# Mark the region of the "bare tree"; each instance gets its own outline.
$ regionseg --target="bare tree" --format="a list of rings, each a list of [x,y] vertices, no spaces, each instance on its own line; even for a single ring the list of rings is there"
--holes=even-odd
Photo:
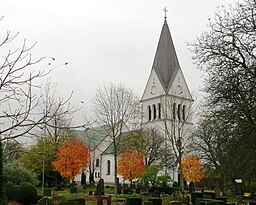
[[[114,150],[114,167],[115,189],[115,193],[117,194],[118,179],[117,178],[117,165],[118,147],[120,143],[120,139],[121,133],[128,130],[135,125],[138,124],[136,120],[140,113],[140,108],[137,99],[132,91],[120,85],[116,86],[112,84],[108,87],[104,86],[102,88],[98,88],[96,95],[93,102],[94,104],[94,112],[97,117],[97,121],[99,124],[104,125],[104,127],[110,137],[113,144]]]
[[[48,130],[48,134],[57,136],[57,128],[61,127],[63,129],[68,126],[66,122],[61,122],[62,124],[58,124],[64,116],[70,115],[76,111],[76,109],[70,105],[70,101],[72,94],[66,99],[61,98],[57,99],[46,95],[51,95],[50,93],[43,96],[41,87],[37,83],[39,79],[45,77],[53,68],[68,64],[66,63],[56,66],[52,66],[50,61],[56,60],[51,57],[44,57],[34,60],[31,53],[32,49],[35,45],[27,46],[26,40],[23,41],[20,48],[12,48],[12,44],[17,41],[18,33],[13,35],[8,30],[4,39],[0,39],[0,48],[2,55],[0,61],[0,103],[1,107],[0,114],[0,132],[1,140],[14,139],[27,134],[31,134],[33,129],[41,125],[55,128],[53,133]],[[75,127],[83,127],[86,123],[81,125]],[[44,89],[47,90],[49,91],[50,87]]]
[[[14,139],[15,140],[7,140],[2,142],[3,150],[3,161],[6,162],[10,162],[14,160],[18,160],[19,159],[21,155],[24,150],[23,144],[22,144],[18,142]]]
[[[176,98],[172,98],[171,96],[165,96],[163,104],[165,105],[164,115],[162,121],[163,126],[161,128],[165,134],[166,138],[166,142],[165,146],[166,148],[171,147],[171,151],[174,156],[175,160],[174,162],[170,162],[170,160],[173,160],[173,156],[168,160],[166,160],[167,164],[167,168],[170,168],[176,166],[178,167],[180,186],[181,190],[184,190],[184,186],[183,179],[181,163],[183,159],[185,153],[188,152],[192,141],[192,131],[193,127],[192,118],[193,111],[192,106],[191,99],[188,99],[184,96],[180,95],[180,96]]]
[[[62,140],[64,135],[70,135],[70,130],[77,128],[86,128],[89,124],[88,122],[80,123],[82,124],[72,126],[71,124],[73,115],[79,111],[83,107],[76,107],[71,105],[70,100],[72,96],[73,92],[69,95],[69,97],[65,99],[61,97],[57,97],[56,94],[57,88],[56,90],[57,85],[50,80],[45,84],[40,91],[40,108],[44,114],[45,118],[44,119],[44,123],[38,126],[43,132],[39,137],[43,136],[49,138],[58,144],[60,136]]]
[[[35,83],[36,79],[43,77],[49,73],[48,65],[50,65],[50,63],[45,66],[45,60],[47,59],[54,60],[54,58],[44,57],[34,60],[30,52],[35,45],[27,46],[26,40],[23,41],[20,48],[11,48],[13,42],[17,39],[18,33],[13,35],[7,30],[6,36],[0,40],[0,48],[2,55],[0,61],[0,102],[1,106],[0,117],[1,121],[0,126],[0,130],[1,140],[10,139],[14,139],[27,133],[35,127],[36,125],[44,122],[45,115],[43,115],[37,109],[40,103],[38,96],[35,91],[38,88]],[[34,68],[42,65],[42,69]]]

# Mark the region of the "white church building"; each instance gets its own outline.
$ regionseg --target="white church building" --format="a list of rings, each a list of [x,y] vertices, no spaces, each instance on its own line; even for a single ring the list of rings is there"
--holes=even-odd
[[[193,100],[179,63],[170,31],[165,17],[153,63],[148,80],[140,101],[141,103],[144,115],[143,120],[143,127],[154,127],[160,130],[163,135],[167,135],[166,139],[179,130],[180,131],[181,127],[179,127],[175,130],[173,125],[176,123],[182,124],[182,128],[190,129],[192,125],[192,120],[190,116],[191,112],[191,107]],[[92,164],[90,168],[96,182],[101,178],[103,178],[105,183],[110,184],[114,184],[114,160],[112,143],[108,136],[93,130],[89,130],[85,132],[77,132],[78,137],[86,141],[86,144],[94,150],[91,154]],[[178,170],[174,168],[168,172],[174,181],[178,181]],[[86,177],[86,183],[88,183],[90,170],[89,169],[85,171]],[[77,176],[75,181],[81,181],[81,176]],[[119,175],[120,182],[122,182],[122,177]],[[184,134],[186,139],[186,133]]]

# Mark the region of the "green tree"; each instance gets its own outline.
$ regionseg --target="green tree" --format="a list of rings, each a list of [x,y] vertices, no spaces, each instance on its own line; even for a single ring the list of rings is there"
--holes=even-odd
[[[150,184],[153,188],[154,187],[157,185],[157,175],[158,173],[161,169],[162,168],[158,165],[149,165],[145,167],[144,173],[142,179],[143,182],[148,185]]]
[[[57,159],[58,144],[51,142],[52,141],[46,139],[44,140],[40,140],[34,145],[26,149],[23,154],[21,158],[21,162],[23,163],[25,167],[36,172],[38,175],[42,174],[42,169],[44,168],[45,173],[53,170],[51,163]],[[44,162],[44,166],[43,168],[43,164]]]
[[[255,177],[255,152],[256,144],[255,140],[256,132],[256,91],[255,87],[256,77],[256,55],[255,51],[256,47],[256,31],[255,27],[256,21],[256,4],[255,0],[244,0],[246,1],[236,3],[228,8],[221,8],[216,14],[213,20],[210,20],[208,31],[203,33],[196,41],[190,44],[194,54],[193,58],[200,69],[206,72],[205,89],[206,94],[204,118],[198,129],[205,129],[200,133],[201,140],[205,142],[205,146],[200,150],[205,150],[205,155],[209,154],[213,167],[218,170],[219,174],[224,174],[224,177],[229,179],[238,177],[248,181]],[[218,146],[222,147],[216,156],[216,150],[210,154],[210,149]],[[208,136],[202,136],[202,133],[208,131]],[[211,132],[207,129],[207,125],[212,127]],[[206,138],[213,138],[215,139],[211,142]],[[220,140],[221,145],[216,141]],[[220,157],[225,155],[225,159]]]
[[[24,151],[20,159],[26,168],[35,172],[39,175],[42,176],[42,181],[47,181],[51,183],[59,183],[58,179],[60,178],[56,171],[53,169],[52,162],[57,160],[58,156],[58,148],[63,145],[63,143],[70,140],[75,139],[75,136],[72,131],[65,131],[64,133],[66,134],[55,137],[47,136],[44,138],[38,138],[37,143],[26,149]]]
[[[139,151],[145,155],[145,159],[146,165],[150,165],[154,162],[160,162],[164,161],[164,158],[166,151],[164,147],[164,136],[160,134],[161,133],[154,128],[147,128],[149,129],[141,130],[137,130],[126,133],[126,135],[122,137],[122,141],[120,142],[120,146],[119,148],[121,152],[124,150],[130,149],[134,149]]]

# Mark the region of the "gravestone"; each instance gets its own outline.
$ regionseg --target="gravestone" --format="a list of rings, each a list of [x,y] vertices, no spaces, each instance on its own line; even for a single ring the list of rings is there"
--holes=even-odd
[[[83,186],[79,185],[77,187],[77,193],[83,193]]]
[[[53,202],[51,200],[50,201],[48,197],[44,197],[38,201],[37,204],[38,205],[53,205]]]
[[[96,190],[94,194],[95,195],[104,195],[104,180],[101,178],[98,182],[97,187],[96,185]]]
[[[144,205],[153,205],[153,202],[151,201],[146,201],[145,200]]]
[[[43,195],[46,196],[52,196],[52,189],[50,188],[44,188],[43,191]]]

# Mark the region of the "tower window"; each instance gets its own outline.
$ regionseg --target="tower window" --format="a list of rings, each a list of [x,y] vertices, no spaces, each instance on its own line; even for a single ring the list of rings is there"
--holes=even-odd
[[[183,105],[182,113],[182,117],[185,122],[186,119],[186,107],[187,106]]]
[[[153,104],[153,119],[155,120],[157,115],[156,110],[156,106],[157,105]]]
[[[173,103],[173,119],[176,119],[176,103]]]
[[[107,160],[107,175],[110,175],[110,164],[111,166],[110,160]]]
[[[151,106],[148,106],[148,121],[151,121]]]
[[[181,119],[181,104],[178,104],[178,108],[177,113],[179,122]]]
[[[158,118],[161,119],[161,105],[162,104],[158,103]]]
[[[96,159],[96,167],[100,167],[99,166],[100,163],[98,162],[100,162],[99,159]]]

